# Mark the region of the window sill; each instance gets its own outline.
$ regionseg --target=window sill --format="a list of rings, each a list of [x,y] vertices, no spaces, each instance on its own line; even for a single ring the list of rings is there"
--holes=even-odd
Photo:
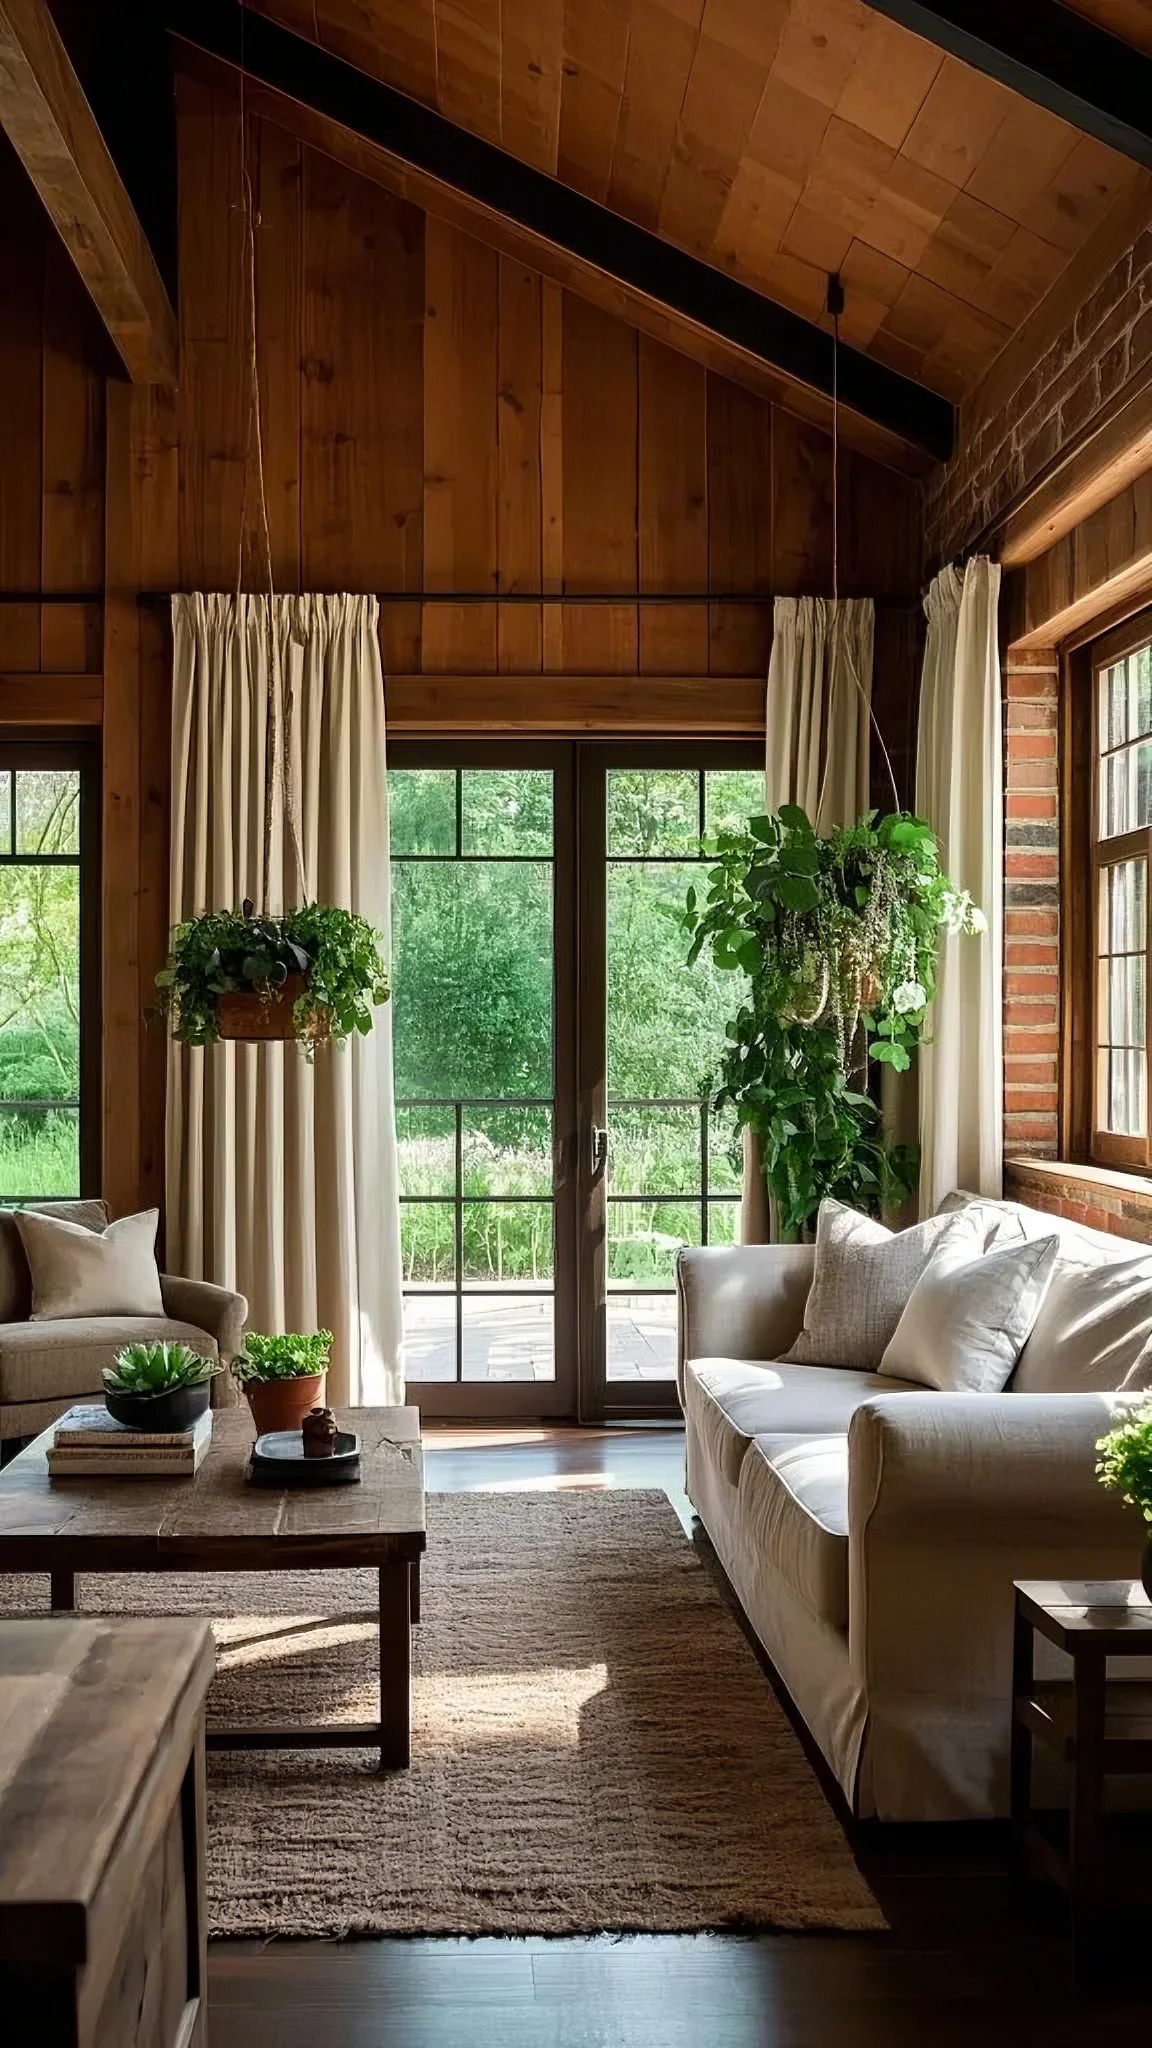
[[[1109,1189],[1122,1193],[1141,1195],[1152,1200],[1152,1175],[1108,1168],[1090,1163],[1074,1163],[1023,1156],[1004,1160],[1004,1172],[1015,1179],[1035,1179],[1042,1184],[1049,1181]]]
[[[1024,1156],[1004,1160],[1005,1195],[1039,1208],[1058,1207],[1060,1212],[1098,1228],[1111,1229],[1127,1235],[1126,1227],[1138,1219],[1144,1232],[1152,1221],[1152,1176],[1090,1164],[1061,1162]]]

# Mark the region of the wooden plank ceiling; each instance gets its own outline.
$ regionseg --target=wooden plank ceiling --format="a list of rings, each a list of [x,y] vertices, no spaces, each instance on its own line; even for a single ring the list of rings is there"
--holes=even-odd
[[[255,0],[258,9],[476,132],[812,318],[823,315],[828,271],[840,270],[847,293],[844,338],[952,399],[969,390],[1138,174],[1136,166],[854,0]],[[1147,12],[1144,0],[1076,0],[1079,10],[1114,29]]]

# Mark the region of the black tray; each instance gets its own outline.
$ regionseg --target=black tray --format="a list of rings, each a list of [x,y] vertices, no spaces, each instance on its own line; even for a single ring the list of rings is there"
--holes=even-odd
[[[304,1488],[327,1487],[360,1483],[360,1440],[354,1432],[337,1431],[333,1456],[305,1458],[301,1430],[265,1433],[256,1439],[247,1476],[252,1484],[278,1488]]]

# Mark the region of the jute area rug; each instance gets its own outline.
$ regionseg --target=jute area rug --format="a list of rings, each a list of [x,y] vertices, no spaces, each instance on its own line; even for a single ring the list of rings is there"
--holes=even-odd
[[[557,1934],[733,1928],[868,1929],[885,1925],[798,1743],[749,1648],[663,1494],[609,1490],[595,1495],[467,1494],[431,1496],[422,1621],[415,1634],[413,1765],[406,1774],[380,1776],[368,1752],[218,1753],[209,1757],[208,1878],[211,1933],[247,1937],[376,1934]],[[80,1611],[199,1613],[214,1618],[220,1654],[209,1714],[231,1722],[372,1718],[376,1643],[370,1617],[374,1574],[282,1574],[79,1579]],[[44,1608],[46,1580],[0,1577],[0,1612]]]

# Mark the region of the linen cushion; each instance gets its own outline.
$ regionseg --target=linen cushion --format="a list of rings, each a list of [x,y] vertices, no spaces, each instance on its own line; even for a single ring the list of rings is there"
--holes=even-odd
[[[816,1438],[758,1435],[741,1478],[742,1503],[757,1554],[767,1560],[814,1615],[840,1631],[847,1631],[849,1618],[848,1441],[845,1434]]]
[[[760,1434],[822,1437],[845,1431],[859,1404],[883,1393],[908,1391],[904,1382],[889,1380],[871,1372],[718,1359],[692,1360],[685,1369],[684,1408],[707,1447],[710,1461],[733,1487],[738,1483],[742,1463],[752,1441]]]
[[[83,1317],[134,1316],[165,1316],[155,1249],[159,1212],[152,1209],[110,1223],[101,1233],[62,1218],[28,1211],[17,1212],[16,1221],[32,1277],[32,1320],[41,1321]]]
[[[999,1392],[1006,1386],[1036,1320],[1055,1267],[1060,1242],[1056,1235],[985,1250],[983,1222],[968,1209],[953,1215],[914,1288],[883,1358],[884,1373],[942,1391]]]
[[[951,1216],[937,1216],[898,1232],[832,1199],[824,1200],[818,1212],[814,1277],[805,1309],[803,1328],[781,1362],[876,1371],[915,1285],[940,1237],[951,1226]],[[974,1221],[986,1220],[982,1203],[968,1212]]]
[[[216,1359],[216,1342],[200,1328],[164,1317],[80,1317],[53,1323],[26,1321],[0,1325],[0,1406],[103,1396],[102,1370],[114,1363],[117,1354],[127,1343],[166,1340],[184,1343],[200,1355]]]
[[[1152,1384],[1152,1355],[1147,1351],[1152,1334],[1152,1254],[1143,1253],[1118,1262],[1062,1240],[1052,1279],[1012,1380],[1013,1392],[1098,1392],[1142,1390]]]
[[[17,1224],[17,1211],[0,1211],[0,1324],[28,1318],[31,1312],[32,1290],[30,1271]],[[102,1231],[108,1222],[106,1205],[98,1199],[80,1199],[73,1201],[46,1202],[27,1205],[27,1212],[58,1217],[82,1225],[95,1232]]]

